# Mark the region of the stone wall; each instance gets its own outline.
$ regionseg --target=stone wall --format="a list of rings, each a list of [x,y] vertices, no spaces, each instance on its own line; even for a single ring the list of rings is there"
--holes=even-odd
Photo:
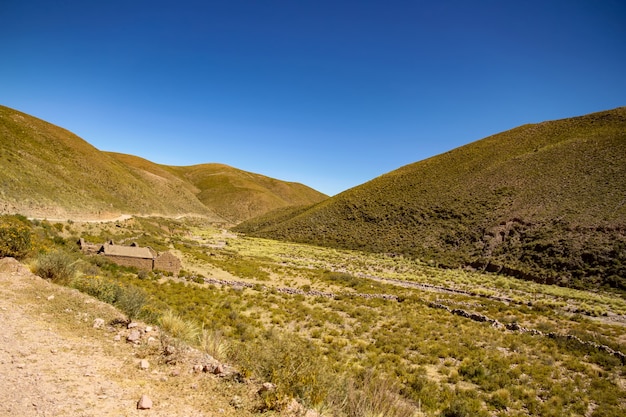
[[[106,258],[119,265],[131,267],[134,267],[140,270],[151,271],[153,268],[153,260],[151,259],[131,257],[119,256],[115,256],[105,255]]]
[[[182,267],[181,262],[178,258],[169,252],[164,252],[157,256],[154,262],[154,269],[167,272],[170,272],[177,275]]]

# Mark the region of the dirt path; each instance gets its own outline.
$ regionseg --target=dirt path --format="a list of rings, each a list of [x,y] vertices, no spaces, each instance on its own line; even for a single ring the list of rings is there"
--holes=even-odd
[[[158,338],[149,342],[147,337],[138,345],[127,343],[124,336],[130,330],[105,324],[102,328],[94,328],[94,320],[101,317],[107,324],[121,315],[116,310],[74,290],[52,284],[33,275],[22,265],[11,259],[0,259],[0,416],[220,416],[249,416],[254,394],[248,385],[227,383],[211,375],[193,372],[193,363],[180,363],[174,366],[163,363]],[[151,410],[137,410],[137,402],[143,393],[154,401]],[[231,404],[234,395],[241,396],[243,403],[250,406],[236,409]],[[139,365],[142,358],[148,361],[150,369],[142,369]]]

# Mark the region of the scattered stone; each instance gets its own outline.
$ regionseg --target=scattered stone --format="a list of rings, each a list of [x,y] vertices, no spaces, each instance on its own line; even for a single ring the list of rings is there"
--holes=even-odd
[[[135,343],[139,341],[141,337],[139,330],[135,329],[133,329],[129,334],[126,339],[129,342]]]
[[[171,345],[167,345],[164,349],[164,352],[166,356],[168,356],[172,355],[176,353],[176,347],[175,347]]]
[[[170,374],[172,377],[176,377],[180,375],[180,371],[177,369],[173,370],[172,371]]]
[[[50,301],[54,299],[56,297],[53,295],[51,295],[47,297],[47,300]]]
[[[141,369],[148,369],[150,365],[149,366],[149,362],[145,359],[142,359],[139,365]]]
[[[212,372],[215,375],[225,374],[225,369],[223,365],[222,364],[218,364],[214,366]]]
[[[199,373],[204,371],[204,367],[201,365],[198,364],[193,366],[193,372],[195,373]]]
[[[233,408],[238,409],[240,409],[244,407],[244,403],[242,398],[240,396],[236,395],[232,397],[231,401],[230,399],[230,404]]]
[[[96,318],[94,321],[93,326],[93,328],[98,329],[104,327],[105,323],[104,319],[100,318]]]
[[[141,396],[141,397],[137,404],[137,409],[143,410],[150,409],[151,409],[153,405],[152,400],[145,394]]]
[[[260,394],[266,393],[268,392],[272,392],[276,390],[276,385],[272,383],[268,382],[264,382],[258,392]]]
[[[127,325],[128,330],[129,329],[132,329],[138,327],[138,323],[134,322],[132,322]]]
[[[153,331],[153,327],[151,326],[147,326],[145,329],[145,331],[146,333],[151,332]]]
[[[115,341],[119,341],[121,340],[121,336],[118,334],[115,336],[114,336],[113,340]]]

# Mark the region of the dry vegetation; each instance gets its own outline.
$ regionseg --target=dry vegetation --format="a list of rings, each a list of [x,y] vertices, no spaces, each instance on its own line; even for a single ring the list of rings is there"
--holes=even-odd
[[[236,236],[197,222],[160,219],[135,219],[115,225],[33,224],[22,219],[32,236],[33,258],[62,249],[76,260],[78,273],[67,283],[159,325],[189,342],[225,358],[247,378],[275,383],[278,389],[248,411],[263,414],[282,409],[292,397],[328,416],[563,416],[622,416],[626,410],[626,377],[621,357],[578,341],[590,341],[624,353],[626,302],[622,293],[608,290],[584,291],[544,285],[458,269],[443,269],[400,256],[386,256]],[[124,269],[98,258],[85,258],[71,249],[78,233],[89,233],[92,239],[134,240],[140,238],[175,247],[184,258],[184,270],[178,278]],[[502,323],[542,331],[536,334],[509,330],[456,315],[434,305],[442,305],[485,316]],[[127,292],[144,295],[122,300]]]

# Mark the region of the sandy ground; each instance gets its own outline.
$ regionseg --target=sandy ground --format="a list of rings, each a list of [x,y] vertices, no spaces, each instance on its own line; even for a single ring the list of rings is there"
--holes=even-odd
[[[126,342],[125,333],[130,332],[123,326],[114,327],[108,324],[98,330],[92,326],[96,318],[102,318],[108,323],[122,316],[115,309],[76,291],[44,281],[30,273],[27,268],[11,259],[0,259],[0,416],[245,416],[253,414],[254,390],[247,384],[227,382],[212,375],[193,372],[193,363],[164,364],[158,337],[147,343],[147,332],[141,345],[136,346]],[[137,410],[137,403],[143,393],[154,401],[151,410]],[[234,394],[241,397],[245,407],[237,408],[232,406]],[[150,369],[141,369],[139,362],[144,358],[150,362]],[[121,340],[114,340],[121,334]]]

